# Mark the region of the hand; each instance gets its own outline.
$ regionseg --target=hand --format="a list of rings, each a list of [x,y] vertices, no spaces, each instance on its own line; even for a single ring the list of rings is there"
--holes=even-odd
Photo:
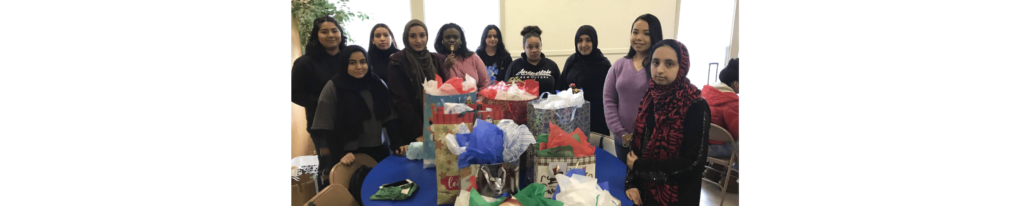
[[[452,51],[452,53],[448,55],[446,60],[444,64],[444,68],[450,68],[455,64],[456,60],[455,54]]]
[[[642,205],[641,202],[639,190],[636,188],[631,188],[625,191],[628,198],[629,199],[634,202],[635,205]]]
[[[419,142],[424,142],[424,137],[422,136],[420,136],[416,138],[416,141]]]
[[[400,146],[398,150],[395,150],[395,154],[401,156],[405,156],[408,149],[408,145]]]
[[[347,153],[342,159],[341,157],[340,163],[341,163],[346,166],[349,166],[354,163],[355,157],[353,153]]]
[[[630,151],[627,156],[627,165],[630,169],[634,169],[633,168],[635,162],[638,158],[633,151]]]

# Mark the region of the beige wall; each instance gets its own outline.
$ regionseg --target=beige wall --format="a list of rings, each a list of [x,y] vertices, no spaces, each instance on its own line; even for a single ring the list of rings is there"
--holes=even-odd
[[[568,55],[575,53],[574,42],[574,36],[579,27],[583,25],[592,25],[598,32],[598,47],[613,64],[617,58],[626,55],[629,50],[630,40],[630,29],[634,19],[640,15],[650,13],[656,16],[662,22],[663,36],[667,39],[674,39],[676,35],[679,4],[679,0],[642,0],[636,1],[614,0],[501,0],[501,27],[505,45],[514,58],[519,58],[522,51],[522,39],[520,33],[524,26],[533,25],[539,26],[543,32],[541,36],[543,53],[549,58],[557,63],[561,70]]]
[[[733,30],[732,35],[732,39],[729,58],[736,58],[738,57],[739,45],[739,37],[738,33],[739,27],[739,0],[737,0],[736,3],[734,14]]]
[[[305,128],[306,126],[306,116],[304,108],[294,103],[290,102],[291,106],[291,158],[304,155],[310,155],[314,153],[314,146]],[[297,29],[297,20],[291,17],[291,46],[292,54],[290,60],[290,65],[292,65],[293,61],[302,55],[302,48],[300,44],[300,33]],[[284,76],[288,77],[293,68],[289,68],[290,70],[283,69]]]

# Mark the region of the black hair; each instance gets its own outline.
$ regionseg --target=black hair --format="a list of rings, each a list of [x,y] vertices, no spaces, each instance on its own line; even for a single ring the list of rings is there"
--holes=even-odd
[[[481,41],[480,46],[476,49],[479,50],[485,50],[486,46],[486,39],[490,30],[495,30],[497,34],[496,35],[498,40],[496,48],[496,51],[499,53],[504,52],[502,53],[507,53],[507,51],[504,45],[501,33],[501,30],[495,25],[491,24],[491,25],[486,26],[481,37]]]
[[[648,33],[650,33],[650,41],[652,45],[659,41],[663,40],[661,24],[657,17],[651,14],[647,13],[642,15],[635,19],[631,25],[631,32],[633,28],[633,24],[642,20],[648,23]],[[624,58],[630,59],[635,56],[636,52],[631,46],[628,53]]]
[[[523,37],[523,46],[525,46],[526,42],[526,40],[530,37],[535,37],[540,38],[540,34],[542,34],[542,30],[537,26],[527,26],[523,28],[523,29],[520,33]]]
[[[369,48],[370,50],[374,49],[378,49],[377,48],[374,42],[375,36],[375,30],[381,27],[387,29],[388,32],[390,36],[391,40],[390,48],[399,50],[397,46],[396,45],[395,37],[391,30],[386,24],[382,23],[378,23],[372,28],[369,41]]]
[[[719,80],[724,83],[728,84],[732,84],[734,82],[739,81],[739,58],[733,58],[728,62],[726,67],[720,72],[719,76]]]
[[[454,23],[447,23],[449,24],[444,24],[438,32],[438,34],[436,37],[435,44],[434,46],[437,52],[445,55],[450,54],[449,48],[445,47],[443,43],[444,36],[444,32],[449,29],[453,28],[457,30],[459,34],[461,39],[461,43],[456,47],[454,52],[456,56],[469,57],[474,53],[468,50],[467,45],[468,40],[465,35],[461,27]]]
[[[330,22],[334,23],[341,34],[341,40],[338,48],[342,50],[347,44],[347,37],[342,34],[342,26],[333,18],[328,15],[318,18],[313,21],[313,26],[308,39],[307,44],[305,49],[307,54],[313,54],[319,51],[325,52],[325,48],[318,40],[318,33],[320,25],[325,22]]]

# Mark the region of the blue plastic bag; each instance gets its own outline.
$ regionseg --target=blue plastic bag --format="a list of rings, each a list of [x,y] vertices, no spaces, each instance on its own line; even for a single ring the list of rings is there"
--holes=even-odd
[[[503,131],[495,125],[477,118],[477,122],[472,132],[467,134],[457,134],[456,138],[461,146],[464,140],[466,147],[466,151],[458,156],[458,169],[467,167],[472,164],[497,164],[503,162],[503,148],[504,135]]]

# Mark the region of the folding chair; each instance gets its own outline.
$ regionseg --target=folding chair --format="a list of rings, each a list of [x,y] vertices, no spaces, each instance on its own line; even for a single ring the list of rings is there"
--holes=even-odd
[[[727,191],[731,174],[735,172],[739,174],[739,171],[732,168],[732,165],[738,161],[738,154],[739,148],[732,136],[727,130],[715,124],[711,124],[709,132],[709,139],[712,140],[721,141],[731,145],[733,149],[732,153],[729,159],[725,159],[710,157],[708,157],[708,163],[721,165],[725,168],[725,172],[706,165],[707,169],[724,174],[724,177],[722,181],[718,181],[705,178],[702,179],[717,185],[721,188],[720,206],[723,204]]]

